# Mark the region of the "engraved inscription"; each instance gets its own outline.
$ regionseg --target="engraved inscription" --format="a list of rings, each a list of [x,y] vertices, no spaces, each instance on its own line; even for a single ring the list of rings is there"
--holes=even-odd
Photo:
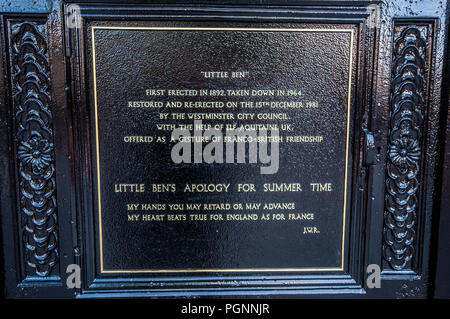
[[[342,271],[344,266],[347,199],[349,174],[352,65],[354,29],[270,29],[164,28],[91,27],[94,113],[93,118],[96,161],[96,181],[99,235],[99,270],[104,273],[167,272]],[[312,51],[318,39],[340,43]],[[319,67],[318,54],[326,55],[331,67]],[[118,64],[128,72],[113,72]],[[187,49],[192,41],[199,44],[194,48]],[[322,86],[324,78],[329,81],[326,88]]]

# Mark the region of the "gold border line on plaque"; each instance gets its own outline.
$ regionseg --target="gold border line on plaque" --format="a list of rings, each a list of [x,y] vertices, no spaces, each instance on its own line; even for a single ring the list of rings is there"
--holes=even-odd
[[[236,28],[180,27],[122,27],[92,26],[91,31],[93,65],[94,93],[94,103],[96,142],[97,184],[98,195],[100,254],[100,269],[101,273],[189,273],[212,272],[301,272],[324,271],[344,271],[344,266],[345,238],[347,198],[348,170],[349,142],[350,122],[350,111],[353,55],[353,47],[354,29],[299,29],[291,28],[287,29],[277,28]],[[326,32],[347,33],[351,34],[350,45],[348,84],[347,111],[346,144],[345,158],[344,189],[343,217],[342,228],[341,255],[341,266],[334,268],[263,268],[231,269],[166,269],[144,270],[105,270],[103,262],[102,220],[100,174],[100,160],[99,145],[98,122],[97,90],[95,48],[95,30],[134,30],[138,31],[142,30],[165,31],[235,31],[258,32]]]

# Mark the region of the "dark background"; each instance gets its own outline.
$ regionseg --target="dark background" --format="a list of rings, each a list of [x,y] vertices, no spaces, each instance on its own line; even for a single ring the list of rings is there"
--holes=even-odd
[[[158,269],[247,268],[341,268],[342,233],[350,37],[350,32],[280,32],[95,30],[96,69],[99,123],[104,270]],[[293,132],[280,131],[280,135],[323,135],[323,143],[280,143],[280,169],[274,175],[260,175],[259,167],[264,164],[174,164],[170,157],[170,150],[174,143],[123,143],[123,137],[130,135],[170,136],[168,132],[157,131],[156,123],[178,123],[173,120],[159,120],[159,112],[231,112],[264,113],[286,112],[291,120],[277,122],[291,124]],[[128,213],[158,214],[191,213],[257,213],[260,218],[263,213],[287,213],[313,212],[315,217],[313,221],[292,221],[154,222],[127,222],[126,203],[256,203],[295,202],[296,209],[291,211],[181,211],[141,211]],[[126,102],[142,100],[276,101],[319,101],[319,109],[236,109],[165,109],[129,108]],[[303,97],[190,97],[145,97],[146,88],[165,89],[302,89]],[[230,194],[182,193],[185,183],[230,183]],[[277,193],[263,192],[263,183],[295,183],[302,183],[303,193]],[[203,79],[199,71],[233,71],[251,71],[247,79]],[[146,183],[146,194],[114,193],[114,183]],[[177,183],[177,193],[151,193],[151,183]],[[310,182],[332,182],[333,192],[310,192]],[[255,183],[257,193],[237,193],[237,183]],[[320,234],[303,235],[303,226],[318,226]],[[253,123],[276,123],[277,121],[254,120]],[[182,124],[193,124],[193,121],[183,120]],[[299,29],[298,25],[282,26]],[[252,121],[237,121],[238,125]],[[215,121],[222,124],[234,121]]]
[[[5,286],[4,293],[9,298],[177,297],[208,297],[310,298],[449,298],[449,293],[449,192],[450,134],[448,104],[448,18],[450,13],[447,1],[414,1],[406,0],[372,1],[178,1],[56,1],[38,0],[28,1],[0,0],[1,35],[0,120],[0,210],[3,278]],[[278,273],[182,274],[128,275],[98,274],[95,214],[95,167],[90,128],[92,127],[91,78],[87,28],[91,22],[102,23],[144,24],[162,20],[167,23],[200,21],[214,25],[220,21],[235,22],[264,22],[343,25],[349,23],[358,29],[357,45],[358,67],[355,73],[353,132],[352,193],[348,195],[350,204],[347,266],[342,273],[288,273],[282,276]],[[54,134],[56,172],[59,262],[52,268],[51,276],[41,277],[29,266],[23,252],[23,226],[21,222],[20,198],[15,137],[15,107],[12,103],[13,81],[12,58],[10,54],[11,25],[24,22],[35,23],[47,30],[44,37],[47,44]],[[390,110],[394,32],[404,26],[427,28],[426,46],[429,50],[426,112],[423,127],[422,173],[419,180],[421,187],[416,227],[415,256],[409,269],[394,272],[382,259],[385,184]],[[64,6],[74,2],[82,6],[82,30],[70,30],[64,27]],[[66,267],[73,262],[82,266],[82,289],[66,289]],[[366,268],[370,264],[382,264],[382,289],[369,289],[365,283],[367,277]],[[381,7],[381,18],[377,27],[368,25],[367,6],[376,3]],[[412,309],[411,303],[406,307],[396,305],[396,309]],[[41,309],[40,299],[34,309]],[[366,135],[374,137],[372,145]],[[387,307],[378,307],[385,313]],[[324,309],[321,303],[317,309]]]

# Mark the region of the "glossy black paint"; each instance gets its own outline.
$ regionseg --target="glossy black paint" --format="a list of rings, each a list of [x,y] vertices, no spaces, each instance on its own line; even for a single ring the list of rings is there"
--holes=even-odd
[[[2,168],[1,213],[6,293],[10,297],[95,297],[218,296],[315,297],[424,298],[432,296],[447,296],[441,280],[447,278],[444,265],[449,260],[444,251],[449,237],[443,229],[449,213],[445,193],[448,176],[448,156],[444,157],[444,130],[448,108],[448,96],[443,75],[448,24],[448,8],[444,2],[429,2],[391,1],[380,4],[382,9],[380,23],[376,29],[367,25],[367,1],[295,1],[264,2],[264,7],[251,2],[235,2],[238,6],[229,6],[230,2],[218,2],[214,5],[192,6],[203,2],[187,1],[182,6],[177,3],[146,5],[138,2],[124,7],[116,1],[100,4],[82,4],[82,30],[63,29],[63,3],[54,1],[51,9],[46,5],[36,6],[30,11],[25,3],[8,6],[8,0],[2,3],[2,49],[8,40],[8,21],[13,20],[47,19],[52,88],[52,105],[56,153],[56,180],[58,199],[59,241],[60,257],[58,267],[61,278],[55,286],[45,278],[34,278],[29,282],[23,276],[23,262],[20,241],[21,231],[18,225],[16,170],[13,132],[14,112],[11,105],[10,62],[7,48],[2,50],[1,107],[1,154]],[[299,23],[352,24],[357,30],[357,51],[354,98],[353,133],[352,187],[347,248],[349,253],[344,274],[236,274],[134,276],[101,276],[98,272],[95,218],[94,157],[92,150],[92,111],[89,64],[90,64],[87,27],[93,22],[134,24],[149,21],[181,21],[208,21],[213,24],[223,21],[238,23],[259,22],[274,22],[280,23]],[[428,87],[427,116],[425,126],[426,143],[423,152],[424,169],[421,177],[420,214],[418,224],[417,252],[413,271],[383,271],[382,289],[368,289],[365,285],[365,267],[369,264],[381,264],[384,202],[385,165],[388,128],[393,26],[401,24],[430,25],[432,54],[429,61],[432,69]],[[83,270],[83,286],[81,290],[72,291],[64,287],[66,266],[74,262],[81,265]],[[373,143],[367,143],[367,136],[373,136]],[[444,192],[440,190],[442,176]]]
[[[100,152],[100,167],[104,266],[105,270],[174,269],[306,268],[341,268],[347,128],[347,111],[351,32],[291,32],[106,30],[95,30],[98,129]],[[203,120],[203,124],[241,124],[262,123],[291,124],[293,131],[280,131],[281,137],[296,135],[323,136],[324,141],[320,143],[280,143],[279,168],[275,174],[260,175],[260,163],[252,164],[224,163],[174,164],[171,158],[170,134],[157,130],[157,124],[194,124],[193,120],[161,120],[158,113],[212,113],[233,114],[234,120],[216,122]],[[155,109],[128,107],[128,101],[154,100],[166,103],[170,101],[233,101],[233,97],[145,97],[146,88],[165,89],[242,89],[255,90],[302,89],[302,97],[248,97],[247,101],[303,101],[305,108],[293,110],[262,108],[259,112],[282,112],[290,118],[286,121],[262,120],[238,120],[237,113],[253,112],[240,107],[235,109],[225,107],[218,109],[167,108]],[[226,219],[226,214],[268,214],[263,209],[251,210],[244,207],[246,203],[295,203],[296,209],[289,212],[314,212],[314,221],[304,222],[288,221],[288,210],[269,212],[285,214],[286,221],[216,222],[189,221],[191,214],[220,214]],[[186,214],[187,222],[127,222],[128,214],[148,215],[169,214]],[[203,79],[199,70],[228,70],[245,70],[250,74],[244,79]],[[227,193],[210,193],[184,192],[185,184],[224,184],[228,185]],[[272,183],[300,183],[302,192],[263,192],[263,185]],[[115,193],[115,184],[122,182],[145,183],[146,193]],[[126,203],[166,204],[166,211],[127,211]],[[202,203],[243,204],[243,210],[205,210]],[[332,181],[333,192],[312,193],[309,182]],[[155,141],[147,144],[124,143],[123,138],[135,134],[153,136]],[[168,203],[202,204],[201,210],[169,210]],[[176,184],[176,192],[154,193],[152,184]],[[216,25],[216,27],[266,28],[281,27],[277,25],[226,24]],[[256,194],[238,192],[238,182],[255,184]],[[302,235],[304,226],[317,227],[320,234]],[[321,109],[306,109],[306,101],[318,101]],[[299,29],[305,25],[283,24],[283,28]],[[212,24],[183,24],[187,27],[206,27]],[[167,143],[156,142],[158,136],[167,138]],[[150,26],[167,26],[159,23]]]

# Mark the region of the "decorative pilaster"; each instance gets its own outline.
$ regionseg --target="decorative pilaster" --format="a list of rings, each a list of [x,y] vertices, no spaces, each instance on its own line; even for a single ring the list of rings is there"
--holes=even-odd
[[[420,186],[419,177],[422,167],[421,161],[423,148],[424,117],[426,113],[426,107],[425,103],[427,74],[427,58],[428,44],[426,39],[427,27],[411,25],[395,26],[391,84],[389,136],[387,158],[387,166],[383,239],[383,255],[391,269],[397,271],[411,269],[412,262],[416,255],[416,238],[419,203],[418,193]]]
[[[15,118],[15,141],[18,167],[20,212],[19,219],[20,230],[22,237],[24,265],[26,276],[45,277],[54,275],[57,270],[53,270],[59,259],[58,255],[57,216],[55,173],[55,162],[52,125],[52,113],[50,107],[50,94],[51,86],[49,74],[49,68],[45,22],[26,21],[21,23],[11,23],[9,32],[10,42],[10,57],[12,92],[13,103]]]

